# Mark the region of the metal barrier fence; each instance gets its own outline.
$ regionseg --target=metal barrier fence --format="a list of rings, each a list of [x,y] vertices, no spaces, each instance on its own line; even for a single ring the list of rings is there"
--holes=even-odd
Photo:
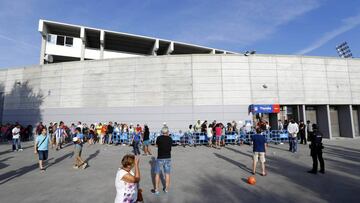
[[[174,145],[203,145],[208,143],[209,139],[206,133],[170,133]],[[252,136],[256,133],[253,131],[249,132],[240,132],[240,134],[235,132],[230,133],[226,133],[226,134],[222,136],[222,140],[224,140],[226,144],[240,144],[244,143],[247,144],[251,144],[252,140]],[[273,143],[277,144],[290,141],[289,140],[287,131],[274,130],[268,131],[262,133],[266,138],[268,143]],[[131,144],[131,142],[133,135],[132,133],[113,133],[112,139],[115,144]],[[150,143],[154,145],[156,141],[156,139],[160,134],[157,132],[152,132],[149,137],[150,139]],[[211,141],[215,142],[216,137],[213,136]]]

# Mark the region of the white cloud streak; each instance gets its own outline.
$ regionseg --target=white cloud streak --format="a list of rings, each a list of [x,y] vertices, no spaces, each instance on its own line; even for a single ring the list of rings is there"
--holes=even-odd
[[[1,34],[0,35],[0,39],[6,40],[14,43],[20,45],[31,48],[36,48],[37,50],[38,46],[33,45],[22,41],[20,41],[16,39],[5,36]]]
[[[347,32],[355,28],[360,25],[360,14],[344,19],[341,25],[335,29],[326,33],[312,44],[309,46],[301,50],[296,53],[298,55],[303,55],[311,52],[321,47],[327,43],[331,40],[342,34]]]
[[[205,13],[202,13],[203,8],[212,1],[201,4],[194,4],[192,8],[181,12],[182,16],[187,20],[187,24],[177,24],[184,32],[178,33],[177,39],[207,45],[220,45],[225,43],[232,44],[239,46],[246,46],[262,40],[270,38],[281,26],[285,25],[311,11],[320,7],[322,0],[295,0],[291,1],[285,0],[268,0],[246,1],[235,1],[222,2],[218,5],[212,4],[213,10],[209,10]]]

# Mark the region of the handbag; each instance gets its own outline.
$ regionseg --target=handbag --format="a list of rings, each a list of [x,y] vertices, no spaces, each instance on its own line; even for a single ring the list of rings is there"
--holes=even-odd
[[[135,201],[139,202],[143,202],[142,189],[138,189],[137,198],[137,200]]]

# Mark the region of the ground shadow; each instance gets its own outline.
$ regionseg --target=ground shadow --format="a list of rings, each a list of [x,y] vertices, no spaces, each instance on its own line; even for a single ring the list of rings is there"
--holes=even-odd
[[[0,169],[3,169],[9,166],[10,165],[2,162],[4,162],[8,160],[14,158],[12,157],[7,157],[7,158],[0,160]]]
[[[39,169],[39,167],[38,163],[34,163],[34,164],[20,168],[19,169],[10,171],[4,174],[0,175],[0,185],[5,184],[5,183],[10,181],[16,178],[24,175],[36,169]],[[52,160],[54,158],[50,158],[48,161]]]
[[[248,202],[273,202],[288,203],[289,199],[285,198],[286,194],[282,194],[285,196],[280,196],[275,194],[268,190],[264,190],[257,185],[249,185],[246,178],[241,178],[241,181],[219,174],[220,175],[208,174],[202,175],[204,176],[197,177],[193,181],[191,185],[187,185],[181,189],[188,193],[195,194],[188,197],[184,197],[185,201],[182,202],[200,202],[213,203]]]
[[[245,153],[239,150],[228,147],[224,147],[225,149],[238,153],[248,157],[252,158],[252,155],[250,154]]]
[[[67,158],[71,158],[74,154],[74,152],[70,152],[60,157],[55,159],[54,162],[48,164],[47,167],[47,168],[52,167],[52,166],[57,164],[61,162]]]
[[[292,162],[286,159],[279,157],[274,158],[268,157],[269,163],[267,166],[269,173],[275,173],[282,176],[286,177],[289,181],[313,192],[320,198],[328,202],[360,202],[360,196],[356,195],[360,188],[359,181],[355,179],[351,178],[346,174],[340,175],[341,171],[336,171],[340,173],[332,173],[327,170],[325,175],[321,174],[315,175],[307,173],[305,172],[311,169],[311,163],[307,166],[298,163]],[[325,161],[325,169],[327,164]]]
[[[237,166],[243,170],[250,173],[252,172],[251,169],[247,168],[247,166],[241,163],[231,159],[222,155],[217,153],[213,153],[215,156],[228,162],[236,166]]]
[[[12,144],[10,144],[8,145],[9,149],[4,151],[0,152],[0,156],[3,155],[10,153],[15,153],[17,152],[13,152],[12,149]],[[23,151],[24,150],[28,148],[31,148],[35,146],[32,145],[28,145],[30,146],[22,147]]]
[[[89,157],[84,161],[88,163],[90,160],[94,158],[100,154],[100,150],[95,150],[97,151],[90,155],[89,156]]]

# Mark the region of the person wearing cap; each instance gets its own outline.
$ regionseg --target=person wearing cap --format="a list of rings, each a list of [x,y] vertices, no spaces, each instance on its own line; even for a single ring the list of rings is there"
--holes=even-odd
[[[310,155],[312,156],[313,164],[312,170],[308,171],[308,173],[317,174],[318,166],[318,159],[320,163],[320,170],[319,172],[324,174],[325,173],[325,169],[324,160],[322,156],[322,149],[324,148],[322,143],[322,139],[323,135],[318,129],[318,125],[314,124],[312,126],[312,133],[310,134],[309,141],[312,143],[309,145],[310,151]]]
[[[75,143],[74,154],[74,164],[73,168],[76,169],[77,169],[80,167],[82,167],[84,169],[86,168],[87,164],[81,157],[81,156],[83,145],[84,140],[83,142],[84,137],[82,133],[81,132],[81,128],[77,127],[75,130],[75,135],[73,139],[74,145]]]
[[[155,195],[159,195],[160,180],[160,176],[161,168],[163,168],[163,174],[165,174],[166,185],[165,186],[163,190],[166,194],[169,191],[170,183],[171,159],[172,138],[169,135],[169,130],[167,126],[166,127],[164,126],[161,131],[161,135],[156,139],[156,145],[158,148],[158,154],[155,166],[155,170],[154,171],[156,175],[155,176],[155,187],[152,191]]]

